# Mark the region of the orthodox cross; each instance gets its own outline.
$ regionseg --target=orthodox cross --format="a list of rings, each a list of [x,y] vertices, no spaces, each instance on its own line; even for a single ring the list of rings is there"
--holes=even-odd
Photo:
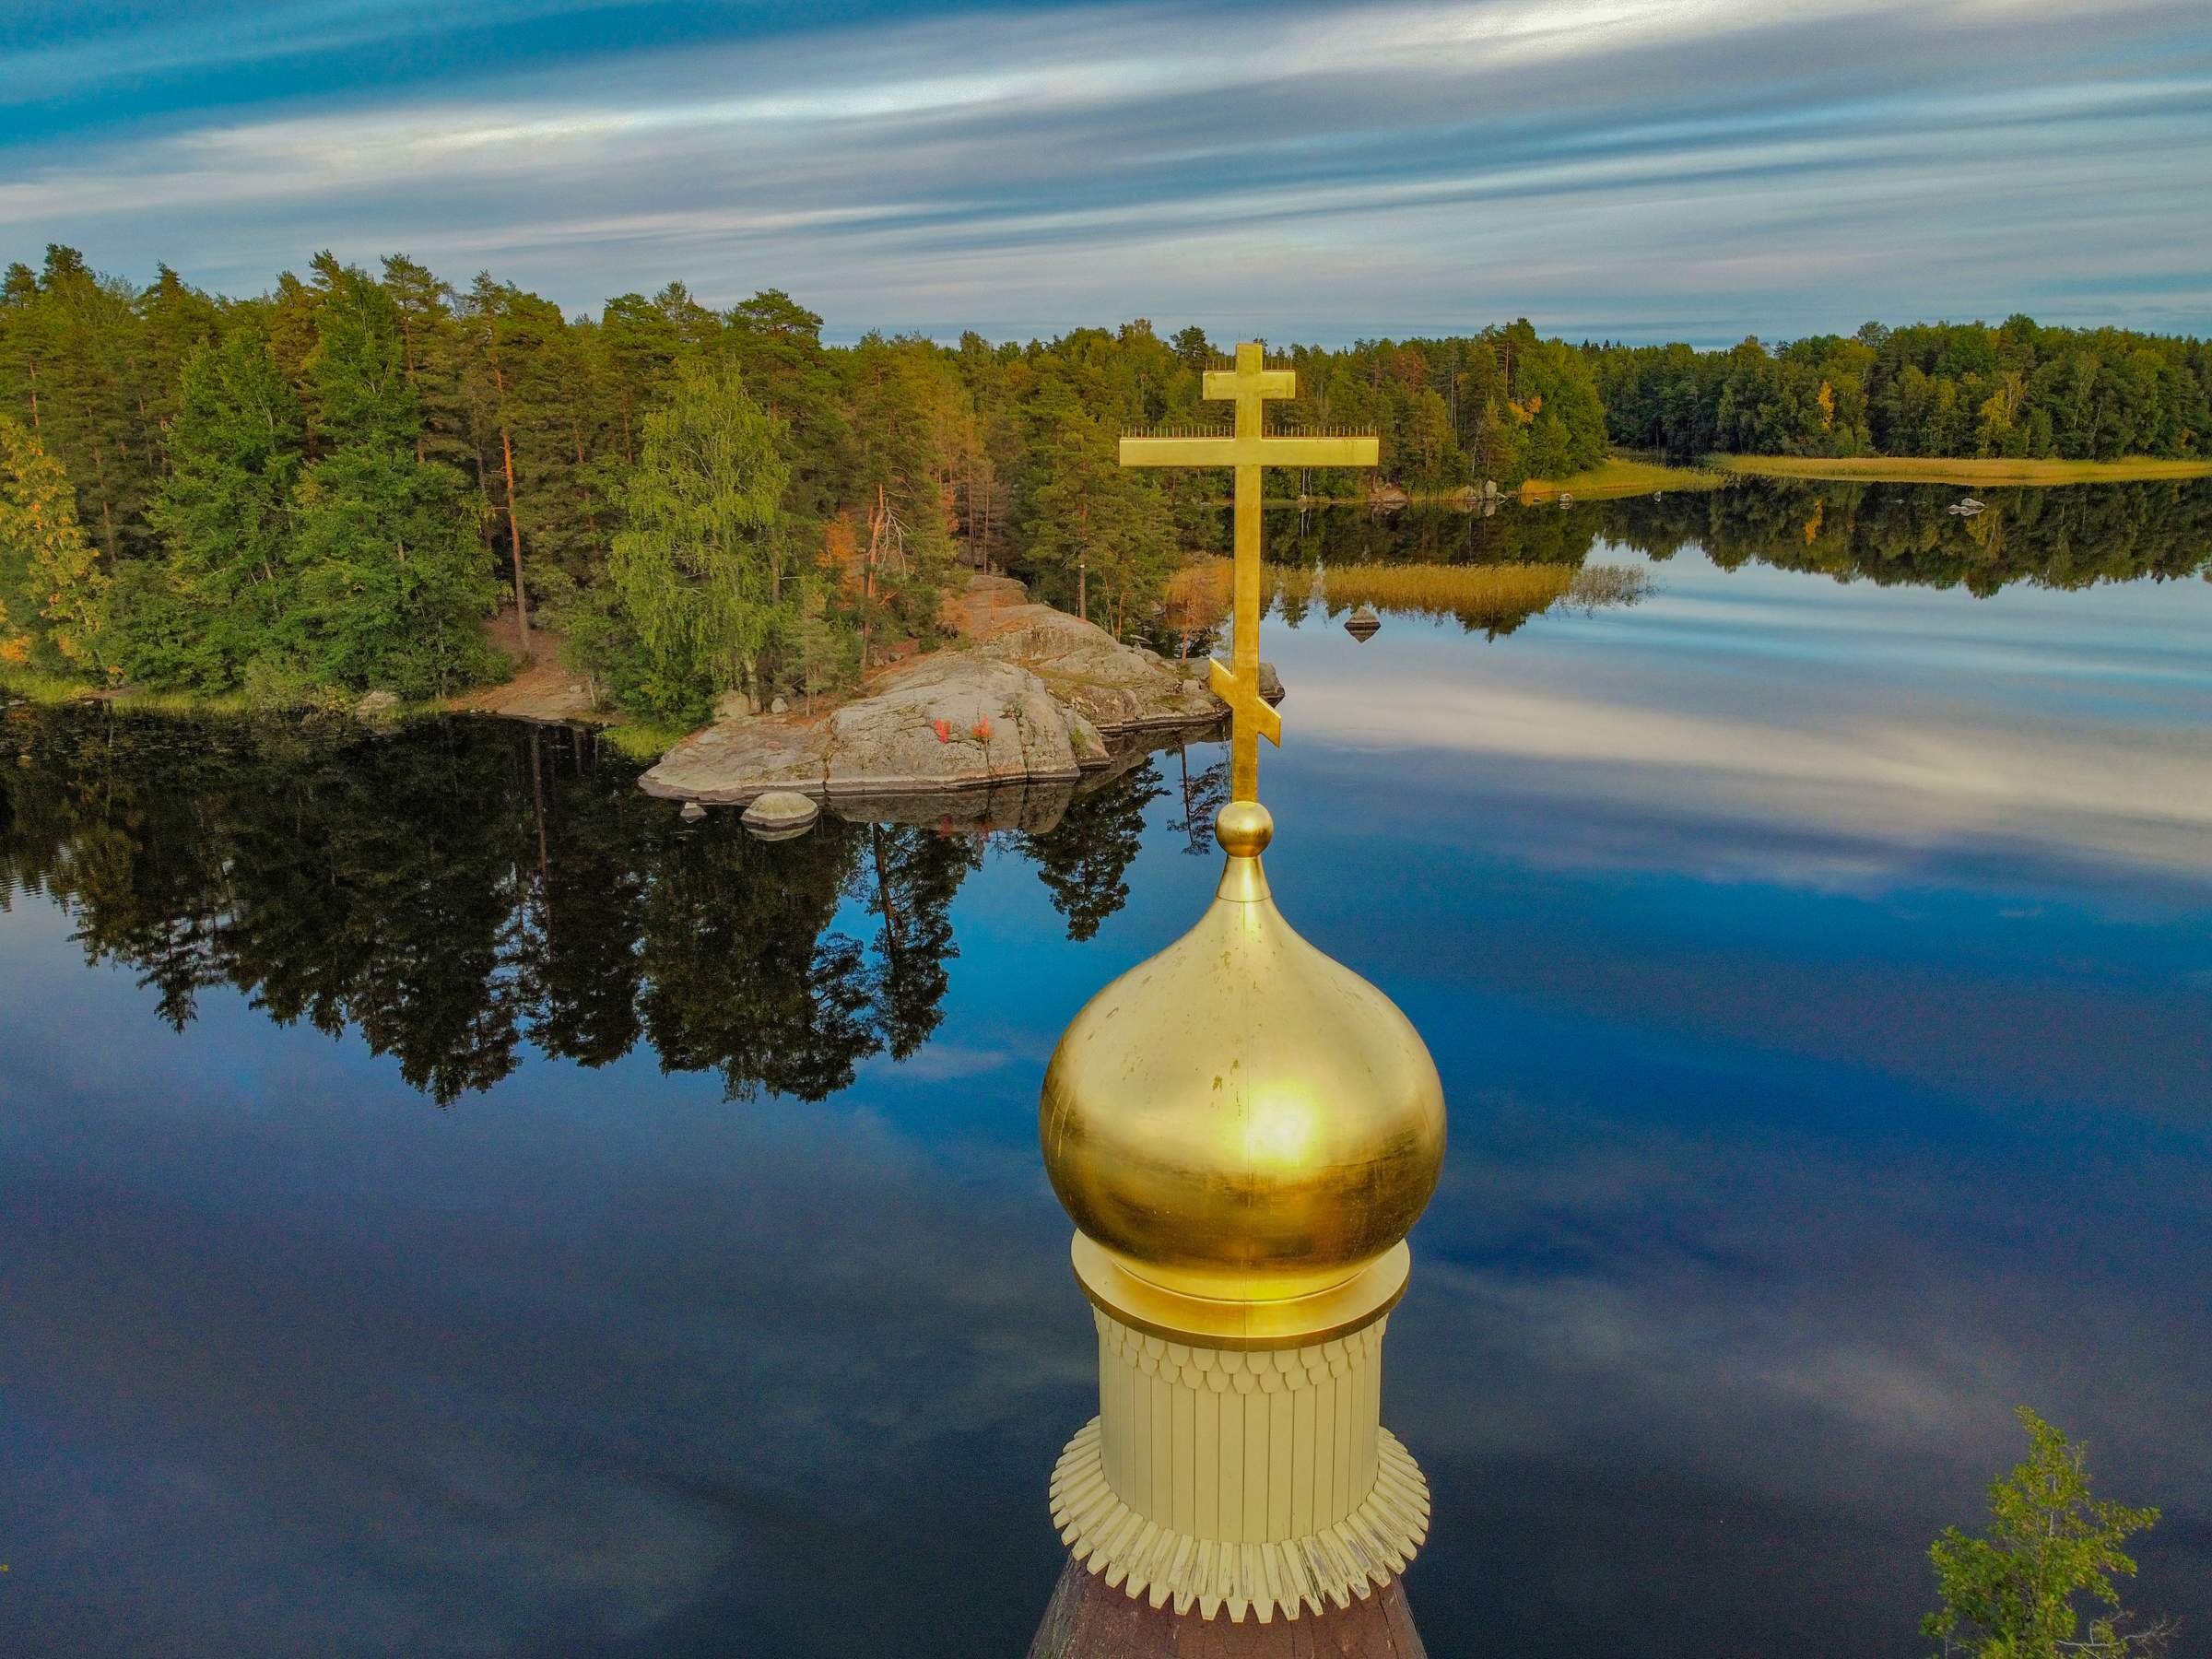
[[[1233,370],[1208,370],[1202,376],[1205,398],[1235,401],[1234,429],[1230,436],[1128,436],[1120,441],[1121,465],[1234,467],[1234,617],[1232,667],[1209,659],[1209,688],[1231,709],[1232,720],[1230,799],[1256,801],[1257,740],[1262,735],[1280,746],[1281,718],[1260,696],[1259,626],[1261,611],[1262,469],[1266,466],[1377,466],[1380,442],[1373,435],[1264,435],[1263,402],[1295,396],[1295,371],[1265,369],[1260,343],[1240,343]]]

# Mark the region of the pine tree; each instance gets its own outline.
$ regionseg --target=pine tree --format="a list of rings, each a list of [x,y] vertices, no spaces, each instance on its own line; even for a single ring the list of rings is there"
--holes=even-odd
[[[493,592],[458,478],[448,467],[414,459],[420,418],[416,394],[407,382],[398,307],[389,294],[357,268],[335,271],[317,314],[318,342],[306,365],[317,399],[319,435],[329,452],[307,471],[299,488],[293,560],[299,570],[300,613],[306,666],[315,679],[353,688],[377,688],[419,698],[483,678],[492,664],[478,621],[491,610]]]
[[[382,285],[398,308],[406,374],[415,391],[420,413],[420,430],[417,444],[418,460],[441,461],[466,472],[477,458],[468,435],[467,404],[462,384],[462,347],[453,306],[453,290],[427,268],[404,255],[394,254],[383,259]]]
[[[252,658],[280,647],[292,618],[298,576],[291,559],[295,506],[305,441],[304,415],[260,329],[245,328],[198,352],[184,368],[177,414],[168,434],[171,470],[149,515],[166,544],[158,583],[141,591],[133,631],[138,647],[130,666],[137,677],[222,689],[238,684]]]
[[[1146,621],[1158,604],[1174,563],[1175,547],[1165,504],[1147,477],[1117,465],[1112,431],[1095,416],[1066,380],[1056,377],[1047,381],[1029,409],[1032,469],[1024,504],[1025,554],[1030,566],[1046,578],[1055,597],[1078,608],[1119,636]]]
[[[51,243],[25,318],[29,362],[40,383],[36,429],[42,448],[64,466],[76,488],[86,527],[112,563],[143,546],[147,533],[142,515],[159,469],[150,420],[133,381],[141,359],[135,291],[125,283],[95,276],[76,249]]]
[[[605,307],[594,344],[600,377],[611,394],[615,444],[625,465],[634,465],[641,437],[644,416],[665,404],[674,382],[676,362],[684,346],[676,324],[653,302],[635,293],[611,299]]]
[[[184,282],[173,269],[161,263],[155,284],[139,296],[137,310],[146,351],[145,411],[160,439],[165,470],[171,461],[167,436],[177,415],[185,367],[198,350],[219,337],[225,326],[223,308],[208,295]]]
[[[728,315],[731,344],[752,396],[789,428],[792,474],[785,499],[786,512],[796,522],[818,522],[851,500],[854,485],[854,434],[842,408],[838,379],[818,337],[823,319],[776,288],[759,292],[733,309]]]

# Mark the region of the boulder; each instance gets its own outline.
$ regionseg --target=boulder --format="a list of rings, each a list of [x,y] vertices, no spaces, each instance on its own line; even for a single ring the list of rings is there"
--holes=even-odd
[[[749,693],[739,689],[723,693],[713,704],[713,716],[716,721],[735,720],[751,717],[759,713],[759,705]]]
[[[803,832],[814,824],[822,810],[818,803],[806,794],[787,790],[776,790],[757,796],[744,811],[741,820],[745,828],[760,840],[782,840]]]
[[[1258,666],[1259,696],[1271,706],[1278,705],[1285,700],[1286,692],[1275,664],[1264,661]]]
[[[1152,651],[1124,644],[1098,626],[1050,606],[1028,602],[1021,583],[1006,577],[976,577],[955,603],[953,620],[975,655],[1018,665],[1038,677],[1053,696],[1106,735],[1144,729],[1209,724],[1219,718],[1223,706],[1203,687]]]
[[[641,787],[655,796],[723,805],[743,804],[770,790],[782,788],[816,793],[822,791],[825,763],[819,742],[806,727],[764,717],[719,721],[681,740],[640,779]]]
[[[371,690],[359,697],[352,706],[351,712],[357,719],[372,723],[385,723],[395,719],[401,705],[401,698],[388,690]]]
[[[721,804],[747,803],[774,789],[816,796],[922,796],[997,784],[1069,782],[1108,758],[1105,744],[1091,723],[1061,708],[1038,677],[1011,663],[947,651],[915,660],[877,678],[872,693],[814,720],[766,718],[720,722],[677,743],[640,782],[650,794]]]
[[[686,823],[694,823],[703,820],[707,815],[704,806],[696,800],[689,800],[685,803],[678,815],[679,818]]]
[[[919,658],[880,677],[874,694],[838,708],[820,724],[827,735],[825,786],[830,794],[909,794],[926,788],[960,788],[1013,781],[1073,781],[1088,758],[1103,759],[1104,746],[1094,726],[1074,724],[1038,676],[1011,663],[957,651]]]
[[[789,712],[789,706],[785,700],[780,696],[772,700],[770,708],[770,713],[776,715],[783,715]]]

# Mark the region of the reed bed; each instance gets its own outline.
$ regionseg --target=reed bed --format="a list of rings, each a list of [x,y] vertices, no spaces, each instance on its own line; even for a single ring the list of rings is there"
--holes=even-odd
[[[1504,630],[1556,606],[1587,611],[1638,603],[1652,591],[1650,575],[1639,567],[1616,565],[1382,563],[1371,562],[1320,567],[1264,567],[1263,586],[1265,602],[1298,608],[1316,605],[1332,617],[1363,605],[1383,613],[1453,619],[1471,630]],[[1169,584],[1166,609],[1172,627],[1193,631],[1220,624],[1233,603],[1233,563],[1225,558],[1195,559],[1176,572]]]
[[[1512,627],[1565,599],[1573,588],[1578,568],[1560,564],[1469,565],[1368,563],[1328,567],[1323,571],[1322,587],[1330,612],[1364,605],[1381,612],[1455,619],[1471,630]]]

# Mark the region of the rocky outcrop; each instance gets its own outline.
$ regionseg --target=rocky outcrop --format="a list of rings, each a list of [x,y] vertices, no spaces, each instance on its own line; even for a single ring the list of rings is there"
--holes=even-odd
[[[777,789],[867,803],[866,817],[926,822],[946,817],[949,796],[985,791],[1001,805],[982,804],[982,821],[1028,823],[1059,816],[1080,775],[1112,760],[1104,735],[1211,724],[1224,711],[1204,686],[1152,653],[1124,645],[1088,622],[1029,601],[1021,583],[1005,578],[977,577],[947,608],[961,643],[899,665],[871,679],[865,695],[813,717],[778,712],[747,715],[739,707],[671,748],[640,781],[648,794],[711,805],[741,805]]]
[[[1097,729],[1079,713],[1062,708],[1037,677],[1015,664],[945,651],[914,660],[877,677],[870,693],[817,718],[768,715],[718,723],[681,741],[640,780],[642,788],[656,795],[716,804],[744,803],[771,790],[787,789],[816,796],[924,795],[1012,783],[1074,782],[1085,767],[1104,764],[1109,753]]]
[[[1036,675],[1058,700],[1084,715],[1104,735],[1206,724],[1220,717],[1225,709],[1206,688],[1202,679],[1184,674],[1152,651],[1123,644],[1101,628],[1047,606],[1029,602],[1023,584],[1006,577],[977,577],[954,604],[954,621],[971,653],[1018,665]]]

